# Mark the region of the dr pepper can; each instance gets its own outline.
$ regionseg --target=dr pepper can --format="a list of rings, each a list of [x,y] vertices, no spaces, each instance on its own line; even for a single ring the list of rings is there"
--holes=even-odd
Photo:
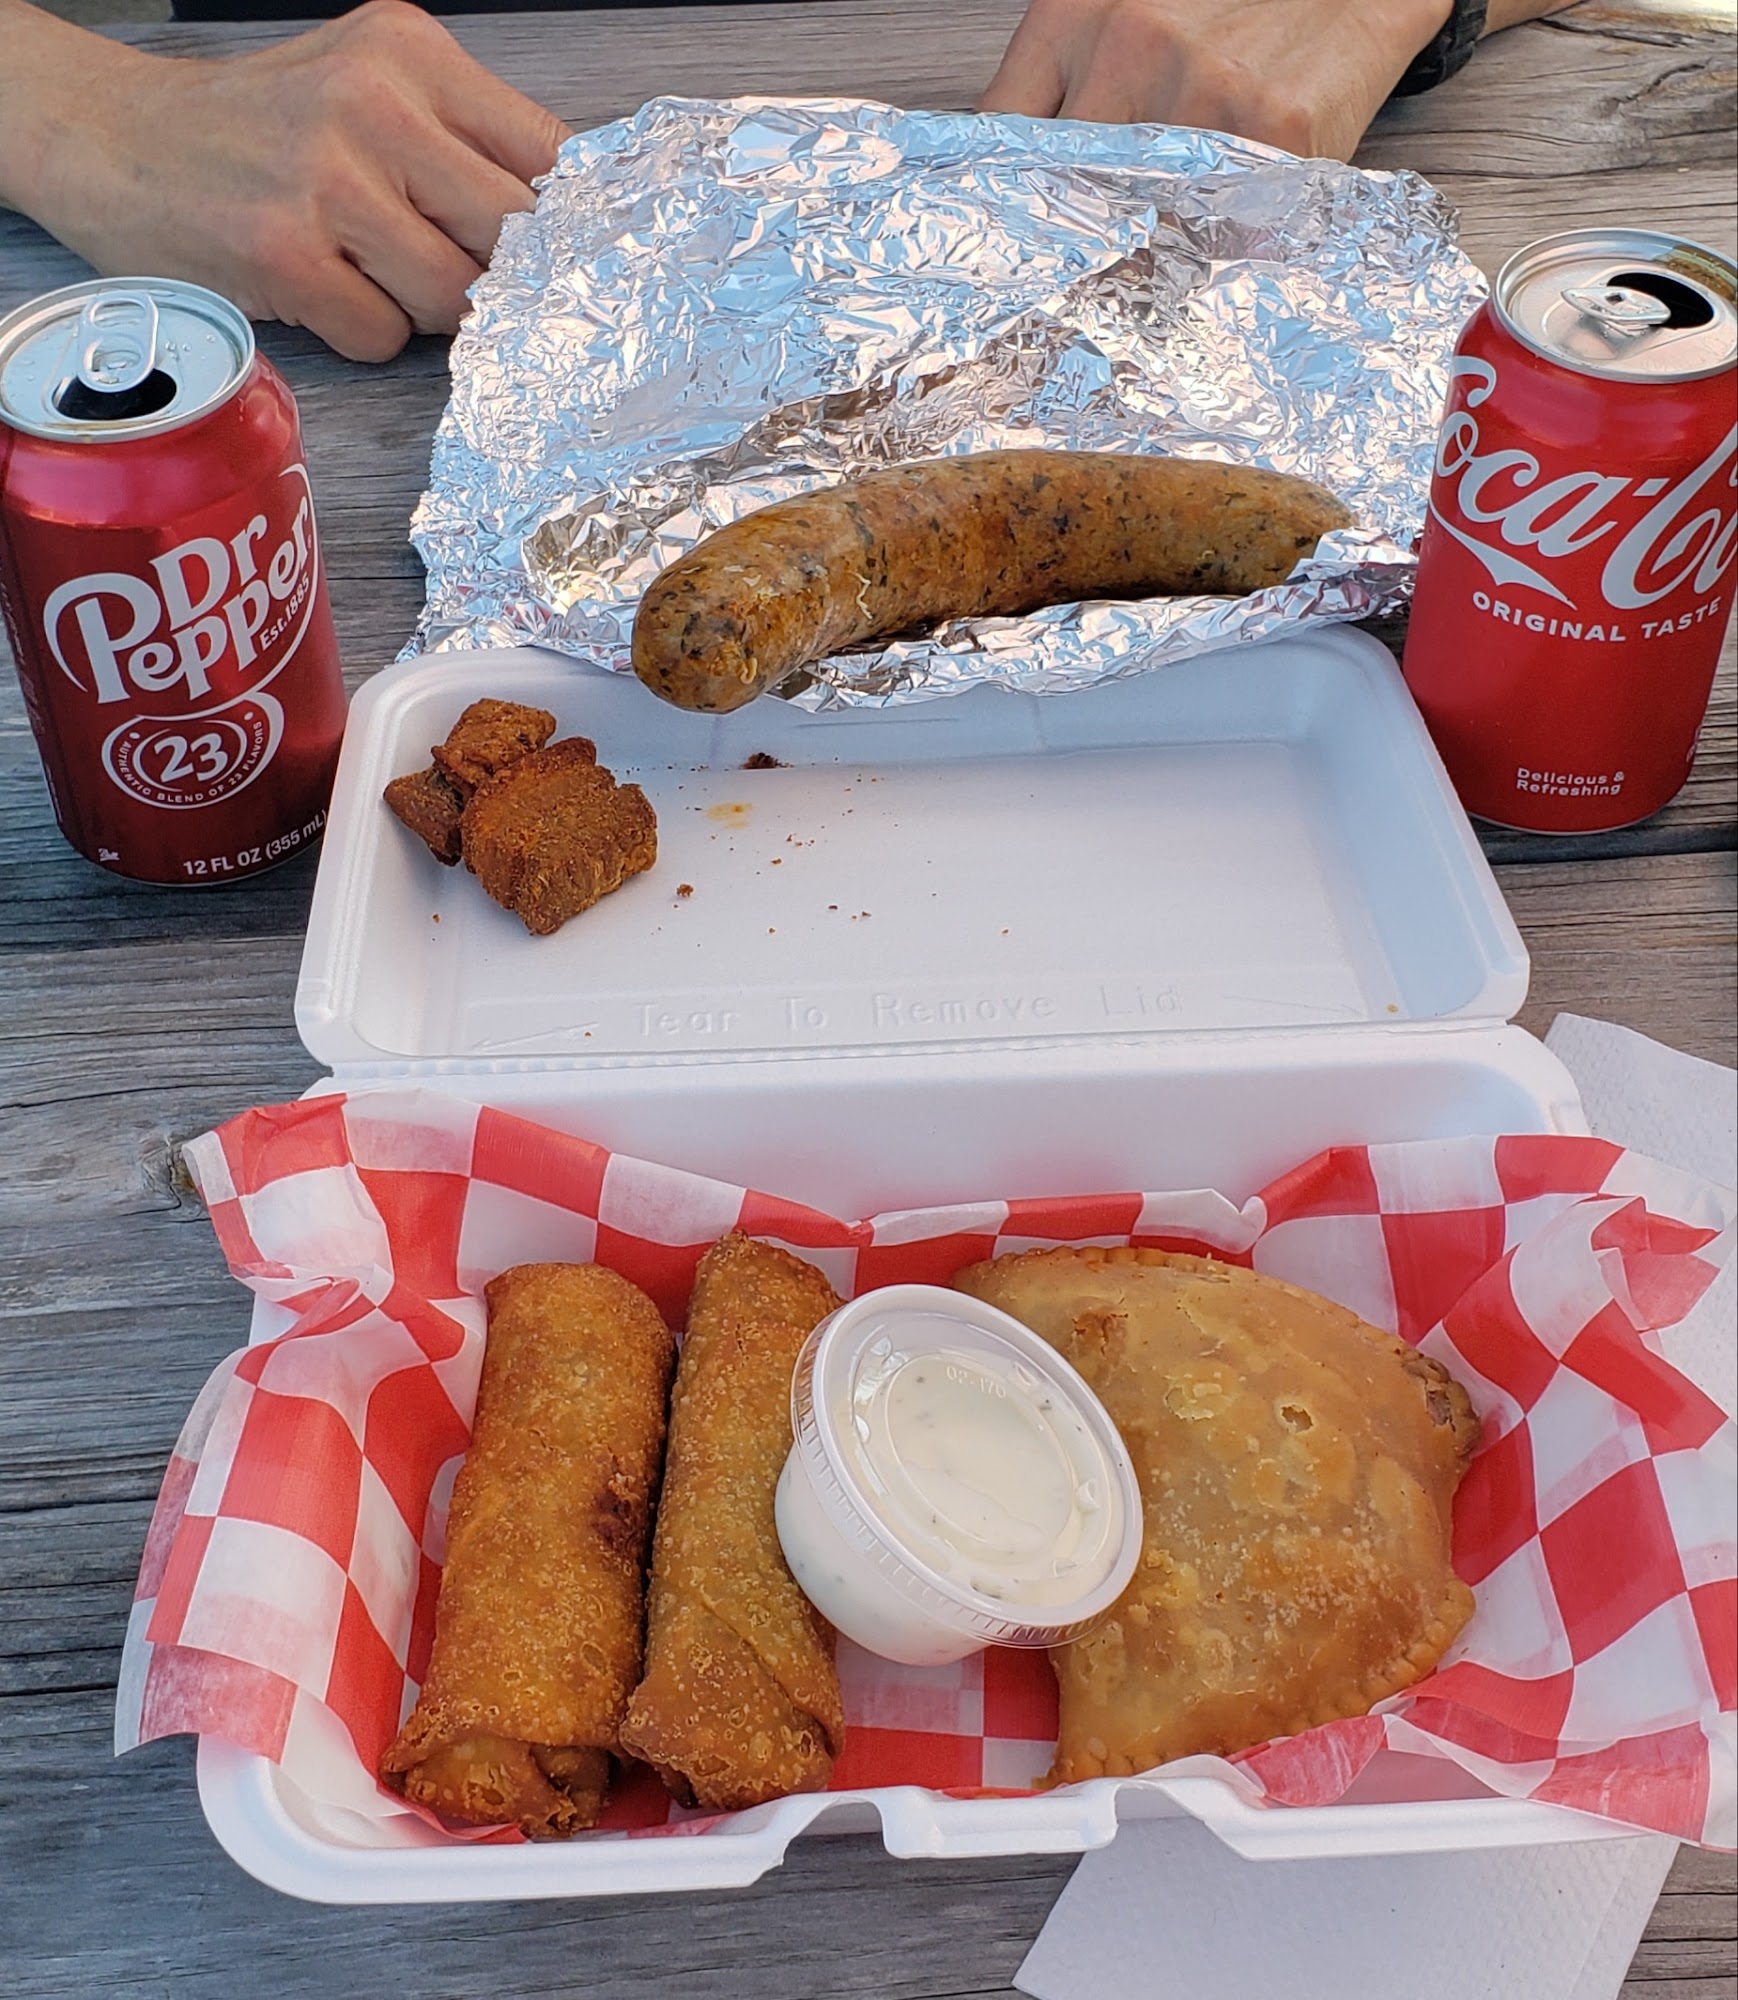
[[[152,883],[201,884],[238,879],[275,865],[320,836],[344,722],[344,696],[295,404],[281,377],[257,351],[247,318],[219,296],[177,280],[95,280],[56,291],[0,320],[0,597],[58,825],[76,850],[114,873]]]
[[[1404,675],[1468,811],[1511,828],[1563,834],[1617,828],[1654,814],[1687,779],[1734,594],[1738,423],[1733,264],[1717,254],[1660,233],[1616,228],[1570,232],[1545,239],[1512,258],[1463,334],[1453,360],[1404,659]]]

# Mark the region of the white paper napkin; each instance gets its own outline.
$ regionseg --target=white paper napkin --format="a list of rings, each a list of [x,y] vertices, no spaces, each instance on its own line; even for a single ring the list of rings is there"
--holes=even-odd
[[[1660,1837],[1363,1860],[1246,1862],[1193,1820],[1125,1825],[1111,1846],[1083,1858],[1015,1978],[1017,1988],[1039,2000],[1471,2000],[1608,2000],[1618,1994],[1675,1853],[1676,1842]],[[1738,1075],[1607,1023],[1561,1014],[1545,1039],[1576,1079],[1593,1132],[1726,1187],[1738,1179]],[[1734,1277],[1730,1264],[1692,1315],[1661,1338],[1670,1359],[1727,1409],[1733,1400]]]
[[[1195,1821],[1181,1819],[1124,1825],[1110,1847],[1084,1857],[1016,1977],[1017,1988],[1039,2000],[1441,2000],[1610,2000],[1617,1994],[1677,1848],[1667,1837],[1364,1860],[1246,1861]]]

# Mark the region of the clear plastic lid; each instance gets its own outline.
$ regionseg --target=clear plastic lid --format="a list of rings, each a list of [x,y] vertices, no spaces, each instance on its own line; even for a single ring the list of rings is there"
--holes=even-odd
[[[845,1550],[838,1567],[864,1570],[859,1589],[846,1574],[833,1582],[870,1617],[892,1588],[909,1613],[981,1644],[1048,1646],[1076,1635],[1111,1606],[1132,1576],[1142,1542],[1140,1489],[1122,1440],[1096,1396],[1073,1368],[1027,1328],[993,1308],[944,1288],[908,1284],[872,1291],[834,1314],[813,1334],[798,1360],[792,1390],[795,1449],[819,1509]]]

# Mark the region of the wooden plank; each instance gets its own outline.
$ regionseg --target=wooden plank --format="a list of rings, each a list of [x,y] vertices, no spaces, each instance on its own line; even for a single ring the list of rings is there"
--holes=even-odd
[[[809,5],[626,9],[589,15],[569,28],[570,48],[552,62],[545,25],[537,15],[456,16],[448,21],[458,39],[490,67],[577,127],[625,115],[654,95],[836,94],[848,74],[852,93],[915,108],[967,109],[988,80],[1021,13],[1023,0],[957,0],[943,13],[924,0],[811,0]],[[1716,141],[1733,127],[1731,38],[1713,21],[1670,27],[1578,18],[1571,15],[1514,29],[1490,40],[1463,74],[1438,90],[1384,109],[1358,157],[1365,164],[1441,172],[1544,176],[1717,160]],[[175,55],[236,48],[275,38],[283,29],[179,24],[119,30],[133,44]]]
[[[33,2000],[82,2000],[115,1993],[179,2000],[315,2000],[332,1993],[414,1991],[420,2000],[474,2000],[484,1990],[505,2000],[573,1993],[575,1979],[615,2000],[661,2000],[676,1988],[705,2000],[756,1995],[769,1999],[1012,2000],[1011,1977],[1073,1865],[1065,1857],[898,1863],[870,1836],[799,1841],[784,1867],[749,1889],[694,1897],[349,1910],[293,1903],[249,1880],[215,1848],[194,1801],[191,1746],[179,1739],[110,1760],[108,1701],[98,1689],[6,1700],[8,1750],[0,1788],[0,1871],[8,1882],[55,1881],[58,1894],[32,1899],[29,1933],[1,1934]],[[1721,1990],[1710,1983],[1731,1963],[1728,1903],[1677,1891],[1680,1874],[1715,1857],[1681,1858],[1635,1962],[1640,1980],[1625,2000],[1670,2000]],[[1705,1904],[1705,1924],[1683,1926],[1683,1906]]]
[[[727,1896],[441,1910],[324,1910],[285,1901],[239,1874],[204,1832],[182,1741],[109,1762],[110,1690],[139,1547],[168,1446],[204,1374],[242,1337],[247,1308],[175,1166],[180,1142],[245,1105],[294,1096],[315,1074],[289,1019],[312,860],[222,896],[134,889],[70,856],[54,832],[12,678],[0,672],[0,1509],[0,1874],[0,1947],[32,1995],[304,1996],[385,1986],[437,2000],[598,1990],[636,2000],[663,1993],[1010,1998],[1007,1982],[1071,1865],[1064,1859],[896,1864],[871,1840],[810,1841],[758,1888]],[[1361,158],[1433,172],[1460,208],[1467,251],[1488,271],[1521,242],[1567,222],[1656,220],[1730,249],[1731,41],[1683,0],[1592,5],[1493,42],[1456,84],[1382,116]],[[1558,1008],[1611,1016],[1714,1060],[1732,1060],[1734,695],[1730,648],[1696,774],[1684,796],[1647,828],[1601,840],[1554,843],[1485,836],[1535,961],[1526,1023],[1541,1031]],[[804,7],[693,8],[561,18],[469,17],[454,26],[483,59],[578,123],[619,115],[658,90],[860,92],[915,105],[963,106],[992,68],[1021,0],[962,0],[939,18],[931,0],[808,0]],[[420,340],[386,369],[354,368],[293,329],[267,328],[261,341],[294,385],[302,410],[351,682],[393,655],[411,630],[422,586],[404,531],[447,391],[443,343]],[[1732,1995],[1732,1864],[1688,1849],[1678,1859],[1625,1990],[1629,2000]],[[82,266],[18,217],[0,214],[0,309],[82,274]],[[283,29],[164,27],[128,36],[165,52],[231,52]]]
[[[1731,2000],[1738,1991],[1738,1984],[1729,1972],[1719,1972],[1712,1978],[1678,1978],[1675,1973],[1659,1978],[1633,1970],[1625,1981],[1620,2000]],[[1730,1964],[1733,1955],[1727,1951],[1719,1964]],[[1642,1963],[1642,1952],[1636,1952],[1636,1965]]]
[[[1734,243],[1728,145],[1730,40],[1703,26],[1637,45],[1594,23],[1572,37],[1545,23],[1496,38],[1461,80],[1385,115],[1361,158],[1427,167],[1423,136],[1442,136],[1445,188],[1461,207],[1469,252],[1488,270],[1522,242],[1565,220],[1660,220],[1730,249]],[[656,91],[833,91],[847,72],[861,91],[916,105],[963,104],[1019,11],[1002,0],[967,0],[939,22],[925,0],[833,0],[830,5],[671,9],[586,15],[552,51],[546,16],[461,16],[454,29],[481,58],[523,87],[540,90],[576,125],[623,113]],[[428,445],[447,394],[443,343],[422,340],[383,370],[344,363],[297,330],[270,328],[261,341],[295,386],[302,413],[348,676],[353,684],[387,662],[409,638],[422,596],[420,568],[405,536],[409,515],[426,480]],[[1534,136],[1610,130],[1614,75],[1633,96],[1665,64],[1681,93],[1691,78],[1707,113],[1687,176],[1653,157],[1633,172],[1613,173],[1604,154],[1589,165],[1579,150],[1553,156],[1551,175],[1467,170],[1482,157],[1463,143],[1463,98],[1500,105]],[[28,902],[63,896],[106,916],[133,891],[105,889],[64,868],[11,676],[0,674],[0,880],[42,887]],[[1689,849],[1733,839],[1738,703],[1729,667],[1717,690],[1697,770],[1682,798],[1646,828],[1560,848],[1559,857]],[[20,218],[0,215],[0,308],[78,274],[81,266]],[[125,31],[140,45],[178,54],[249,46],[286,32],[282,27],[179,25]],[[1505,859],[1547,854],[1552,845],[1494,832],[1486,844]]]
[[[175,2000],[321,2000],[331,1994],[414,1992],[418,2000],[561,1995],[583,1988],[619,2000],[667,2000],[678,1984],[685,1995],[829,1996],[831,2000],[954,2000],[1011,1992],[1008,1982],[1073,1865],[1061,1856],[937,1863],[892,1861],[872,1836],[800,1841],[784,1867],[755,1886],[723,1894],[444,1907],[320,1908],[288,1900],[247,1879],[214,1845],[196,1806],[189,1743],[159,1743],[112,1762],[109,1703],[96,1691],[5,1700],[9,1739],[0,1794],[0,1880],[60,1884],[59,1893],[31,1897],[28,1933],[13,1931],[10,1965],[27,1969],[30,2000],[121,1994]]]
[[[1681,1850],[1705,1865],[1705,1887],[1689,1888],[1678,1878],[1679,1863],[1661,1896],[1659,1907],[1647,1933],[1648,1946],[1638,1958],[1638,1969],[1655,1975],[1666,1969],[1664,1960],[1674,1951],[1687,1955],[1686,1947],[1699,1947],[1704,1953],[1726,1946],[1725,1965],[1734,1970],[1731,1947],[1738,1938],[1738,1876],[1733,1869],[1730,1856],[1689,1849]],[[1704,1964],[1700,1970],[1719,1970],[1719,1964]]]
[[[1479,822],[1474,825],[1487,856],[1494,862],[1560,862],[1731,849],[1738,840],[1738,627],[1729,624],[1691,774],[1681,793],[1662,810],[1640,824],[1599,833],[1552,836],[1518,832]],[[1405,620],[1369,624],[1368,628],[1401,658],[1406,636]]]
[[[112,1694],[151,1503],[148,1499],[68,1507],[56,1505],[5,1513],[5,1553],[0,1559],[0,1698],[49,1692]]]
[[[1446,85],[1420,98],[1402,100],[1383,111],[1358,155],[1361,164],[1410,168],[1426,175],[1484,173],[1526,179],[1711,162],[1734,123],[1732,38],[1710,22],[1671,33],[1613,33],[1607,25],[1558,17],[1507,31],[1484,45],[1474,63]]]
[[[1443,170],[1431,178],[1456,206],[1460,219],[1460,240],[1470,258],[1491,277],[1516,250],[1565,226],[1590,227],[1612,226],[1654,228],[1685,237],[1730,256],[1738,252],[1738,217],[1735,213],[1730,165],[1701,163],[1647,168],[1626,173],[1590,172],[1529,181]]]
[[[1735,1058],[1734,960],[1738,937],[1738,858],[1730,854],[1649,857],[1618,862],[1504,865],[1496,873],[1532,956],[1532,985],[1519,1023],[1542,1035],[1557,1012],[1565,1010],[1617,1021],[1693,1055],[1731,1066]]]
[[[1664,1894],[1687,1897],[1723,1896],[1738,1888],[1738,1856],[1686,1846],[1680,1849],[1664,1890]],[[1732,1920],[1732,1933],[1738,1936],[1738,1911],[1726,1913]]]
[[[9,1143],[0,1166],[0,1233],[12,1246],[0,1280],[0,1433],[9,1439],[0,1508],[41,1504],[50,1493],[76,1500],[149,1498],[181,1417],[208,1370],[244,1336],[246,1301],[226,1277],[194,1196],[175,1170],[177,1145],[247,1105],[295,1097],[318,1073],[295,1039],[287,1004],[300,944],[293,935],[232,946],[189,981],[186,940],[173,933],[76,951],[15,949],[9,958],[0,1031],[0,1101],[8,1104]],[[1728,854],[1504,868],[1499,877],[1534,958],[1533,991],[1521,1021],[1541,1034],[1560,1008],[1614,1018],[1710,1060],[1733,1059],[1735,858]]]
[[[1585,7],[1493,38],[1463,74],[1439,90],[1385,109],[1359,155],[1360,163],[1440,175],[1465,205],[1513,208],[1510,247],[1565,221],[1646,217],[1651,200],[1661,220],[1681,224],[1667,169],[1699,169],[1687,211],[1713,231],[1721,219],[1717,178],[1727,168],[1734,119],[1732,36],[1711,21],[1671,30],[1625,27]],[[918,108],[965,108],[992,70],[1021,7],[1018,0],[958,0],[942,16],[925,0],[810,0],[803,6],[680,7],[595,13],[570,23],[556,46],[542,14],[457,16],[448,25],[479,59],[579,128],[627,114],[654,94],[835,94],[847,74],[856,93]],[[82,274],[83,265],[16,216],[0,214],[0,308]],[[176,24],[116,29],[119,38],[167,55],[233,52],[282,38],[292,24]]]
[[[87,863],[66,846],[55,827],[15,679],[0,671],[0,950],[65,945],[73,950],[135,938],[206,937],[227,940],[299,937],[305,925],[317,856],[302,855],[244,888],[216,890],[141,889]],[[1480,826],[1480,837],[1492,860],[1556,862],[1730,848],[1738,838],[1738,633],[1730,631],[1691,779],[1677,799],[1643,825],[1595,835],[1553,838]],[[389,660],[413,621],[420,588],[406,580],[396,594],[385,584],[368,591],[335,585],[335,603],[352,687]],[[1404,627],[1388,626],[1378,633],[1399,652]],[[310,437],[310,457],[317,465],[321,447]]]

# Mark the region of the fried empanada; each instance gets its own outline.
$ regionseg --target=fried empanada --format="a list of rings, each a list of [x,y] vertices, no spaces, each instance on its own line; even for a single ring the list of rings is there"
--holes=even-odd
[[[1091,1248],[1031,1251],[969,1266],[954,1284],[1020,1319],[1064,1355],[1097,1392],[1123,1436],[1140,1481],[1144,1510],[1143,1554],[1133,1581],[1100,1625],[1051,1655],[1060,1691],[1060,1731],[1051,1782],[1134,1773],[1195,1752],[1224,1755],[1368,1709],[1429,1673],[1471,1615],[1474,1599],[1450,1566],[1450,1504],[1479,1430],[1465,1392],[1440,1366],[1341,1307],[1290,1284],[1208,1259],[1153,1250]]]

